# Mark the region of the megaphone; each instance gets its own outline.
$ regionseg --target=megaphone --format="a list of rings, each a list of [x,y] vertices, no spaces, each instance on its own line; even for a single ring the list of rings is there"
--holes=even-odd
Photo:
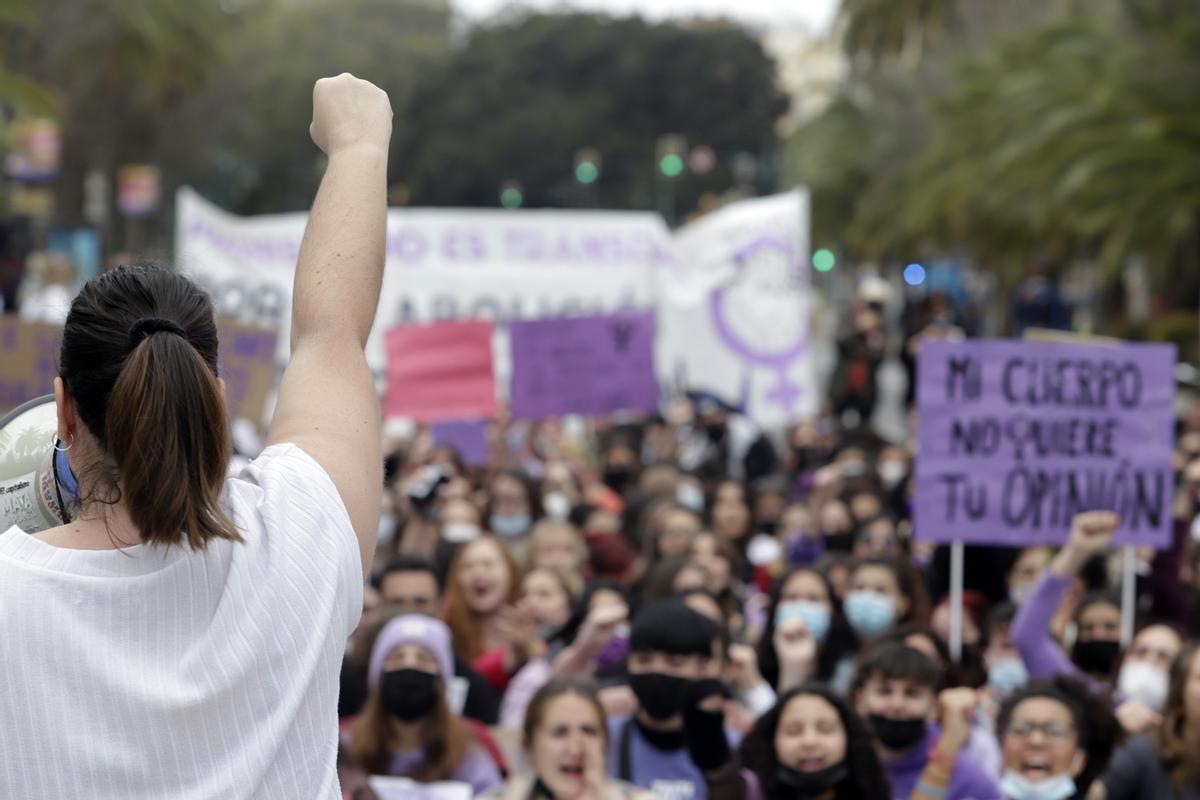
[[[78,515],[79,507],[78,485],[63,451],[57,450],[57,413],[53,395],[46,395],[26,402],[0,418],[0,533],[15,525],[27,533],[33,533],[65,524]]]

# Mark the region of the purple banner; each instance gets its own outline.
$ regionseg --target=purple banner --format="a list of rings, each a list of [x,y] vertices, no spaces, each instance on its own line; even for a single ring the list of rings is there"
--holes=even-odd
[[[1162,548],[1170,545],[1171,530],[1174,370],[1176,355],[1173,344],[1089,344],[987,340],[960,342],[929,341],[921,346],[918,363],[919,454],[916,469],[915,536],[928,541],[1021,546],[1064,543],[1074,514],[1088,510],[1114,510],[1123,520],[1117,543]]]
[[[467,421],[457,421],[435,422],[430,424],[430,429],[435,445],[451,447],[457,452],[467,466],[472,467],[486,466],[489,462],[489,449],[487,436],[488,420],[469,420]]]
[[[511,404],[514,418],[536,419],[573,413],[598,415],[620,410],[654,411],[659,398],[653,358],[655,326],[652,312],[624,312],[610,315],[511,322],[512,372]]]

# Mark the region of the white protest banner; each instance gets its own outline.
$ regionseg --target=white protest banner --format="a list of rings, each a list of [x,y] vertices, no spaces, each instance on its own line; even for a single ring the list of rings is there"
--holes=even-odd
[[[733,203],[675,232],[675,265],[659,270],[659,337],[656,354],[660,372],[669,375],[673,384],[711,391],[740,406],[760,424],[773,427],[816,414],[819,399],[810,339],[809,200],[806,190]]]
[[[392,209],[388,210],[387,259],[379,310],[367,355],[373,369],[381,372],[386,365],[381,333],[395,325],[462,319],[519,319],[604,313],[620,309],[653,307],[653,268],[670,261],[670,236],[660,216],[648,212],[452,209]],[[308,214],[302,213],[241,217],[223,212],[186,187],[177,194],[176,265],[211,291],[219,311],[248,323],[288,328],[294,270]],[[280,357],[286,357],[287,335],[282,335]]]
[[[681,229],[673,238],[659,215],[649,212],[469,209],[389,209],[387,260],[378,316],[366,354],[373,369],[381,375],[387,366],[382,332],[400,324],[476,319],[509,320],[604,314],[622,310],[657,309],[656,361],[660,382],[676,389],[694,388],[710,390],[741,406],[762,425],[778,425],[815,412],[817,396],[809,345],[808,242],[808,194],[797,192],[735,203]],[[241,217],[220,210],[187,188],[177,195],[176,265],[211,290],[219,312],[250,324],[279,327],[279,359],[286,359],[292,282],[307,215],[302,213]],[[500,347],[495,368],[502,382],[508,376],[507,350]]]

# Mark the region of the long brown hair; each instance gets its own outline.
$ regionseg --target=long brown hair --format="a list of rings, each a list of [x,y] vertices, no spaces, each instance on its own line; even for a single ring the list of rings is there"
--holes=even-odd
[[[1161,724],[1154,734],[1160,758],[1164,766],[1169,772],[1174,789],[1181,795],[1188,789],[1200,788],[1200,766],[1196,762],[1196,754],[1200,752],[1200,720],[1187,718],[1185,693],[1190,674],[1200,656],[1200,643],[1193,642],[1185,646],[1173,664],[1171,669],[1169,690]]]
[[[507,602],[513,604],[519,600],[522,577],[519,567],[509,552],[497,538],[487,535],[464,544],[454,556],[446,582],[446,622],[451,631],[455,654],[467,661],[472,661],[483,652],[481,624],[476,614],[470,607],[461,586],[462,564],[469,549],[482,542],[488,542],[497,549],[510,574],[510,584]]]
[[[424,748],[424,762],[418,779],[423,782],[450,780],[464,759],[473,740],[471,732],[459,717],[451,712],[445,697],[443,678],[439,676],[437,683],[438,700],[434,710],[421,721],[421,738]],[[393,754],[392,718],[383,708],[380,691],[378,687],[369,695],[364,711],[351,725],[351,741],[348,750],[353,761],[373,774],[387,774]]]
[[[218,338],[210,297],[185,276],[155,266],[119,267],[88,282],[74,300],[63,329],[59,374],[86,428],[98,442],[100,453],[87,464],[78,450],[71,461],[86,483],[83,503],[114,505],[123,499],[144,543],[167,545],[183,543],[200,550],[216,537],[240,542],[242,537],[218,503],[232,450],[226,413],[218,380]]]

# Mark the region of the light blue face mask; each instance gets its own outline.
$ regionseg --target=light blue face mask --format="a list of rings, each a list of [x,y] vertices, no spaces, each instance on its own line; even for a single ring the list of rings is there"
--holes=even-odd
[[[1032,781],[1012,770],[1005,773],[1000,782],[1000,790],[1007,800],[1065,800],[1074,796],[1076,792],[1075,782],[1069,775],[1063,774],[1039,781]]]
[[[894,600],[890,597],[874,591],[861,590],[850,592],[846,597],[843,608],[849,622],[860,635],[874,637],[888,629],[895,621],[896,609]]]
[[[505,538],[516,538],[524,535],[530,530],[532,523],[531,517],[527,514],[511,515],[492,514],[489,519],[489,529],[498,536]]]
[[[776,629],[785,623],[795,619],[800,619],[809,633],[817,643],[823,642],[828,632],[831,622],[830,610],[822,604],[809,601],[788,601],[780,603],[776,610],[774,621]]]
[[[705,497],[702,490],[698,487],[694,485],[685,483],[680,485],[677,490],[676,498],[679,504],[696,513],[703,513],[705,506]]]
[[[391,542],[395,537],[397,522],[395,515],[389,512],[385,512],[380,514],[377,536],[377,544],[385,544]]]
[[[993,662],[989,668],[988,675],[988,684],[1001,699],[1005,698],[1018,689],[1026,685],[1029,679],[1029,674],[1022,660],[1018,658],[1012,658]]]

